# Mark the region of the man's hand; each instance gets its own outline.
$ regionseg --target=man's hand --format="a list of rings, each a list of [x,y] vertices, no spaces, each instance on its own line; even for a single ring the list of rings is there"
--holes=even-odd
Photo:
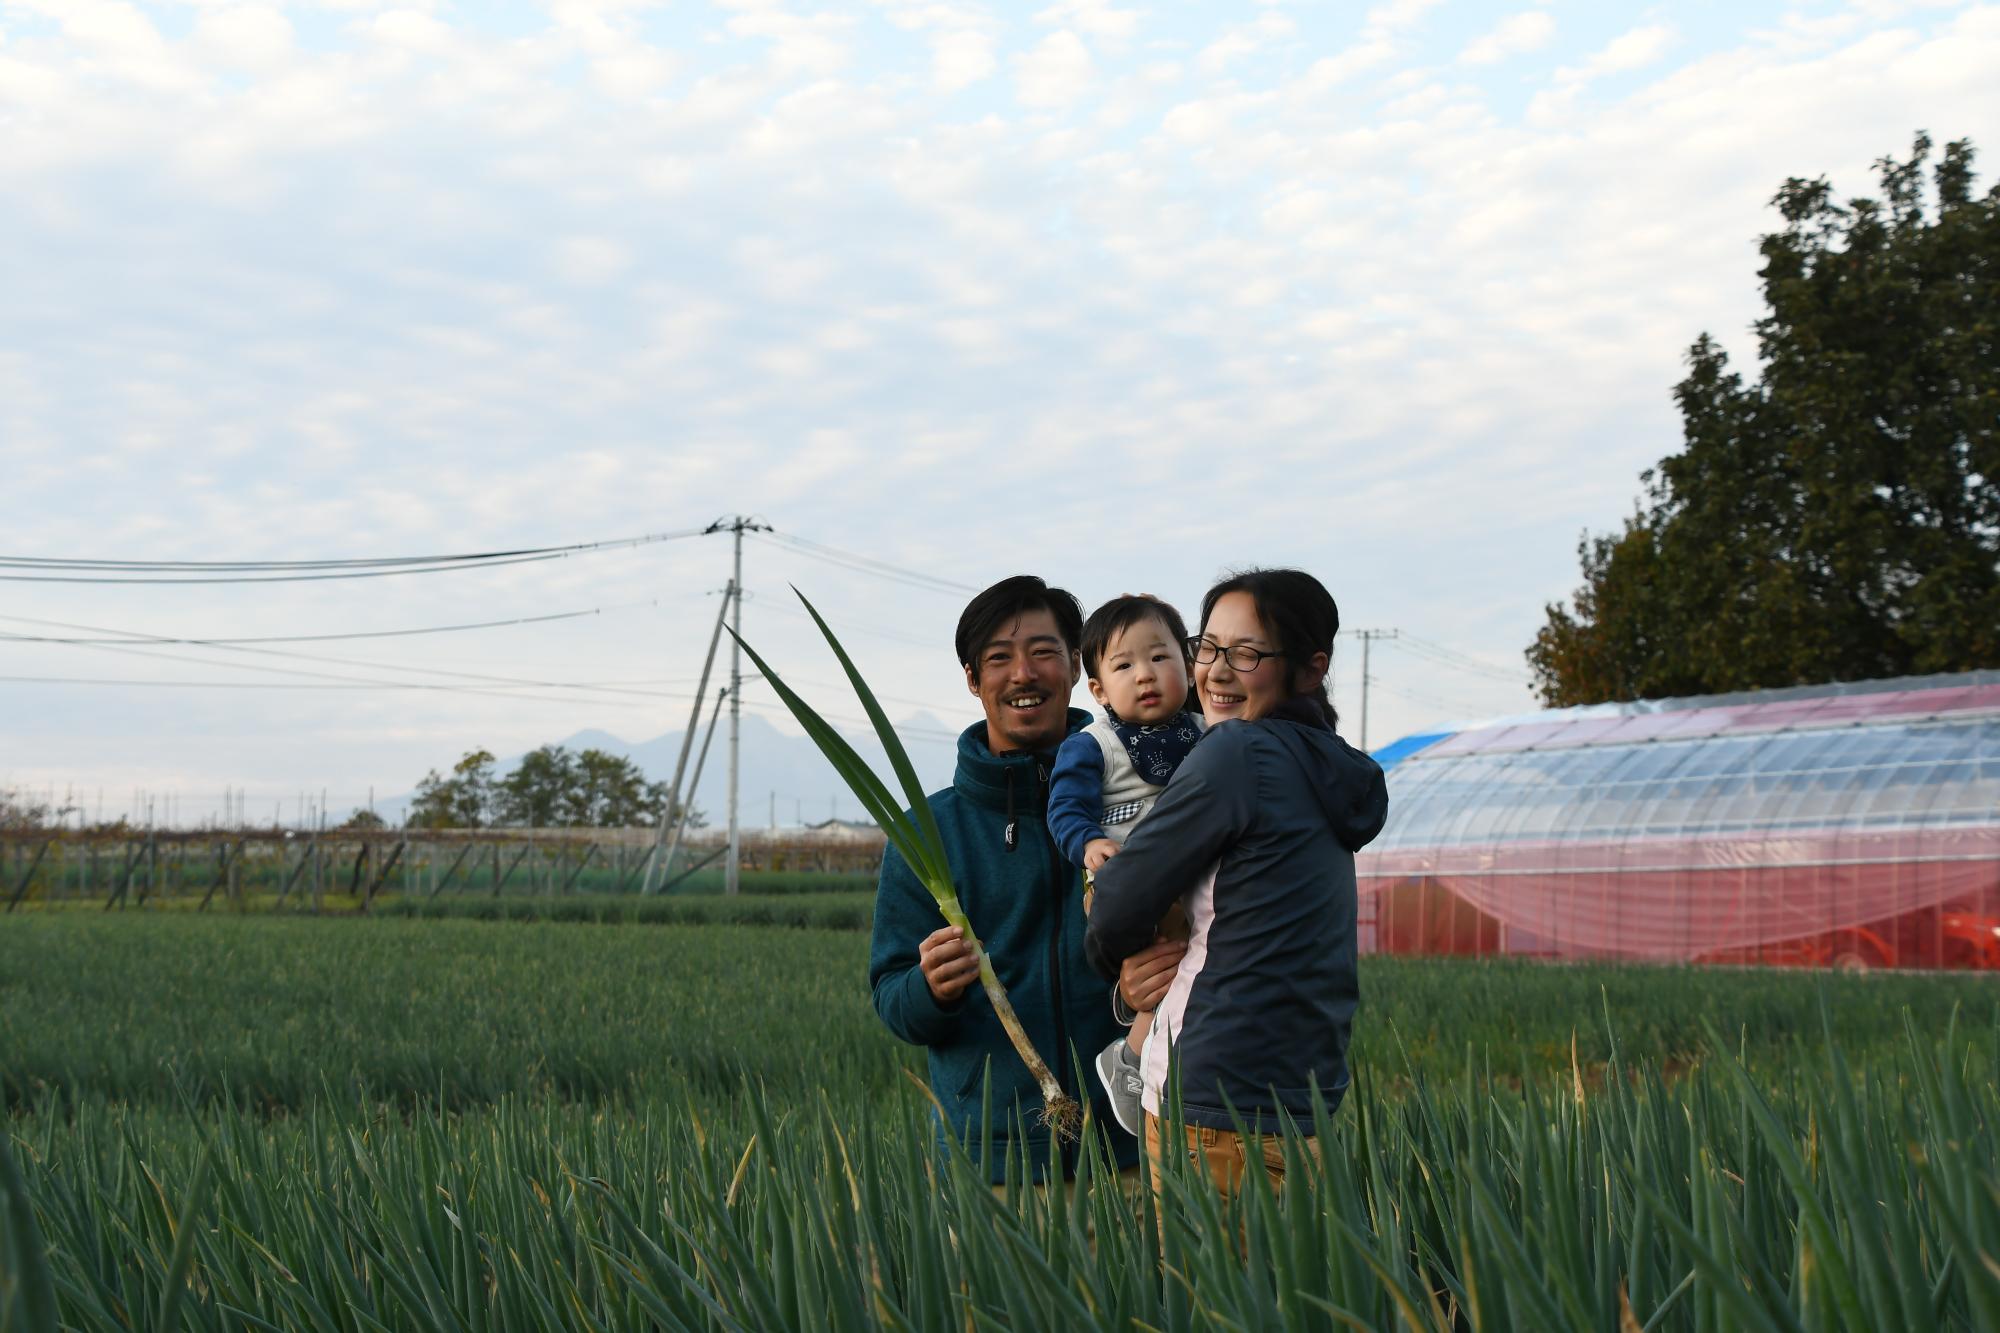
[[[950,1004],[958,1000],[977,979],[979,968],[977,955],[965,942],[960,928],[948,925],[928,935],[919,945],[919,965],[932,995],[941,1004]]]
[[[1121,964],[1119,982],[1120,995],[1128,1006],[1135,1011],[1147,1011],[1155,1009],[1168,992],[1180,962],[1187,949],[1186,942],[1175,940],[1157,940],[1154,944],[1127,959]]]
[[[1097,838],[1087,841],[1084,850],[1084,867],[1094,873],[1118,852],[1119,847],[1116,842],[1108,838]]]

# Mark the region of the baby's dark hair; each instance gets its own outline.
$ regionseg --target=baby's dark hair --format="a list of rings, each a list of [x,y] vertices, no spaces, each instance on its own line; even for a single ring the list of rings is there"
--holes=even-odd
[[[1121,632],[1148,619],[1155,618],[1162,622],[1185,660],[1192,666],[1187,647],[1188,634],[1182,617],[1172,605],[1152,597],[1127,595],[1111,600],[1093,611],[1082,627],[1080,647],[1084,669],[1091,680],[1099,679],[1099,663],[1111,640]]]

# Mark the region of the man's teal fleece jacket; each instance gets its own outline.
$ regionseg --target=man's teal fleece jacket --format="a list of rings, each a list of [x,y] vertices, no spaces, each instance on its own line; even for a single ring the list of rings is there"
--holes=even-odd
[[[1054,753],[993,755],[983,721],[961,734],[953,785],[929,797],[963,905],[1028,1036],[1070,1094],[1093,1103],[1092,1116],[1122,1167],[1137,1163],[1137,1141],[1117,1128],[1096,1079],[1087,1073],[1096,1052],[1125,1033],[1111,1012],[1111,985],[1097,976],[1085,957],[1080,872],[1061,857],[1046,824],[1047,789]],[[1049,1135],[1039,1122],[1041,1096],[978,984],[949,1007],[935,1001],[917,963],[920,941],[945,924],[932,897],[892,846],[885,854],[875,908],[869,973],[875,1008],[896,1036],[927,1048],[929,1084],[945,1115],[939,1129],[980,1154],[990,1132],[989,1178],[1002,1181],[1009,1151],[1025,1146],[1036,1180],[1049,1166]],[[1062,1175],[1075,1169],[1076,1150],[1073,1144],[1061,1154]],[[1088,714],[1070,710],[1069,732],[1088,724]]]

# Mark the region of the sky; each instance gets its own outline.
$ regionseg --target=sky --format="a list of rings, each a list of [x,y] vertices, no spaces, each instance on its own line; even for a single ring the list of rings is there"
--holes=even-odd
[[[1256,563],[1304,566],[1334,591],[1347,630],[1399,631],[1370,648],[1367,741],[1534,707],[1522,650],[1578,580],[1577,541],[1631,512],[1644,470],[1680,445],[1672,388],[1703,331],[1754,375],[1758,237],[1780,225],[1769,200],[1788,177],[1828,177],[1843,198],[1874,192],[1874,160],[1906,153],[1916,132],[2000,146],[2000,6],[1956,3],[1488,4],[903,3],[178,3],[0,0],[0,556],[194,562],[402,557],[603,542],[753,516],[773,530],[744,542],[744,635],[831,715],[857,714],[789,587],[824,609],[932,772],[975,709],[949,645],[967,590],[1025,570],[1096,601],[1148,590],[1192,612],[1220,572]],[[591,727],[637,742],[683,727],[732,557],[730,537],[711,534],[473,571],[289,583],[141,586],[0,581],[0,786],[72,797],[91,816],[130,810],[293,819],[323,794],[336,816],[481,746],[508,756]],[[566,619],[437,634],[240,647],[132,644],[421,629],[575,613]],[[1361,738],[1361,642],[1343,633],[1333,673],[1345,733]],[[748,688],[745,710],[790,727],[767,688]]]

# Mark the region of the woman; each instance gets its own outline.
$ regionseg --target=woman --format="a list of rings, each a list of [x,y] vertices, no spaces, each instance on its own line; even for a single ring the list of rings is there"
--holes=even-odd
[[[1313,1088],[1334,1108],[1347,1087],[1346,1049],[1357,1002],[1354,853],[1377,834],[1387,812],[1386,788],[1379,765],[1338,738],[1325,682],[1339,617],[1334,600],[1318,580],[1299,570],[1273,569],[1236,573],[1207,592],[1193,649],[1196,688],[1208,730],[1124,848],[1098,871],[1085,949],[1106,976],[1153,941],[1155,925],[1171,903],[1182,901],[1193,929],[1188,948],[1159,1007],[1144,1063],[1145,1142],[1157,1169],[1162,1151],[1160,1120],[1170,1047],[1178,1066],[1188,1145],[1227,1195],[1253,1160],[1282,1181],[1282,1132],[1311,1133]],[[1253,1147],[1234,1131],[1238,1121],[1263,1139]]]

